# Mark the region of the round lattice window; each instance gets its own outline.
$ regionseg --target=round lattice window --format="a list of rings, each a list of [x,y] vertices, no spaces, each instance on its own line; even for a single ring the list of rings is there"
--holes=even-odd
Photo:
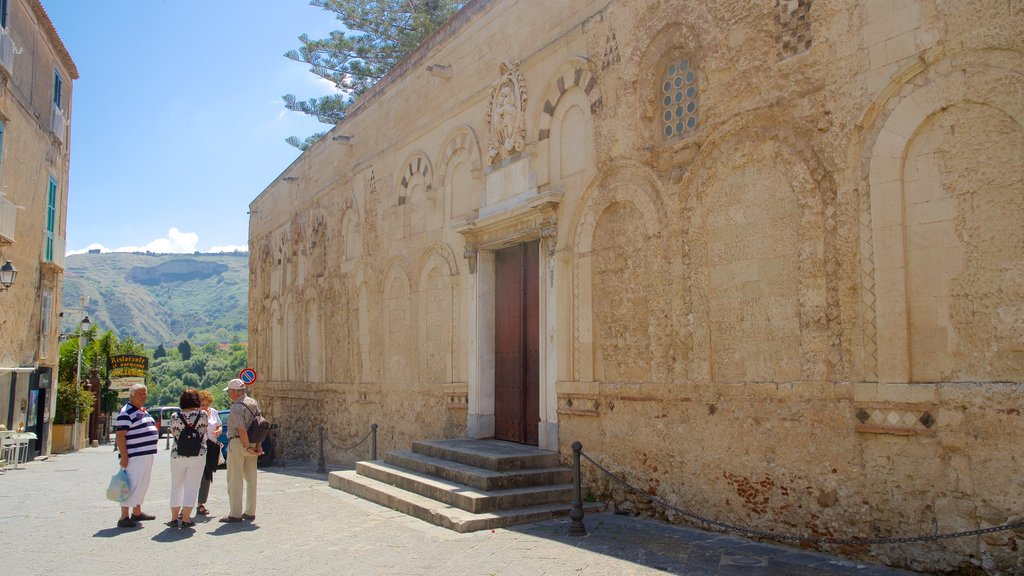
[[[696,130],[698,123],[697,116],[699,107],[698,102],[697,76],[688,57],[668,65],[662,84],[662,133],[666,139],[689,136]]]

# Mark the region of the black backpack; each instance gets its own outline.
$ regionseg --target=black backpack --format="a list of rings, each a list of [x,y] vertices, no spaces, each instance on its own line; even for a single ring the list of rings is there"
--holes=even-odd
[[[196,428],[197,422],[202,413],[197,412],[190,426],[187,419],[183,413],[179,415],[184,425],[184,429],[180,432],[176,442],[178,456],[187,457],[192,457],[199,456],[204,440],[204,433]]]
[[[251,446],[259,446],[267,436],[270,428],[270,422],[263,416],[261,411],[254,412],[246,404],[245,407],[254,417],[247,429],[247,434],[249,442]]]

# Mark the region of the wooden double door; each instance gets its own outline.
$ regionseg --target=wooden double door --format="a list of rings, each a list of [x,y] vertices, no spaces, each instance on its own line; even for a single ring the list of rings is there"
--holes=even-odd
[[[532,445],[538,445],[539,403],[539,242],[535,241],[517,245],[497,251],[495,259],[495,438]]]

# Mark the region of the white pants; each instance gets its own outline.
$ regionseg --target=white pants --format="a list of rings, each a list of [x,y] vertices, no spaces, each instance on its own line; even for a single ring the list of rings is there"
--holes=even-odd
[[[123,507],[130,507],[141,506],[149,487],[152,468],[154,460],[154,455],[150,454],[148,455],[130,457],[128,463],[126,470],[129,480],[130,494],[128,500],[120,505]]]
[[[171,458],[171,478],[170,507],[195,507],[205,465],[205,457],[196,456],[194,457],[179,457]]]

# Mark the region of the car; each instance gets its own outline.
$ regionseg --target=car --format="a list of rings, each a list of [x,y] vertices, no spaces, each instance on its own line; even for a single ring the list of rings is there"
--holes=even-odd
[[[228,455],[227,451],[228,445],[227,426],[230,410],[219,410],[218,415],[221,421],[222,427],[221,435],[218,438],[218,442],[221,444],[222,458],[225,468]],[[263,466],[272,465],[274,460],[274,446],[272,434],[268,434],[261,444],[264,454],[258,458],[257,464]],[[278,429],[278,424],[271,424],[271,431],[272,433]]]
[[[147,411],[153,419],[158,428],[158,437],[163,437],[168,431],[171,421],[172,415],[175,413],[180,413],[180,408],[167,406],[169,407],[159,407],[151,408]]]
[[[228,418],[231,410],[219,410],[218,413],[221,423],[221,433],[217,440],[221,447],[222,458],[221,459],[224,463],[226,465],[228,442],[227,430]]]

